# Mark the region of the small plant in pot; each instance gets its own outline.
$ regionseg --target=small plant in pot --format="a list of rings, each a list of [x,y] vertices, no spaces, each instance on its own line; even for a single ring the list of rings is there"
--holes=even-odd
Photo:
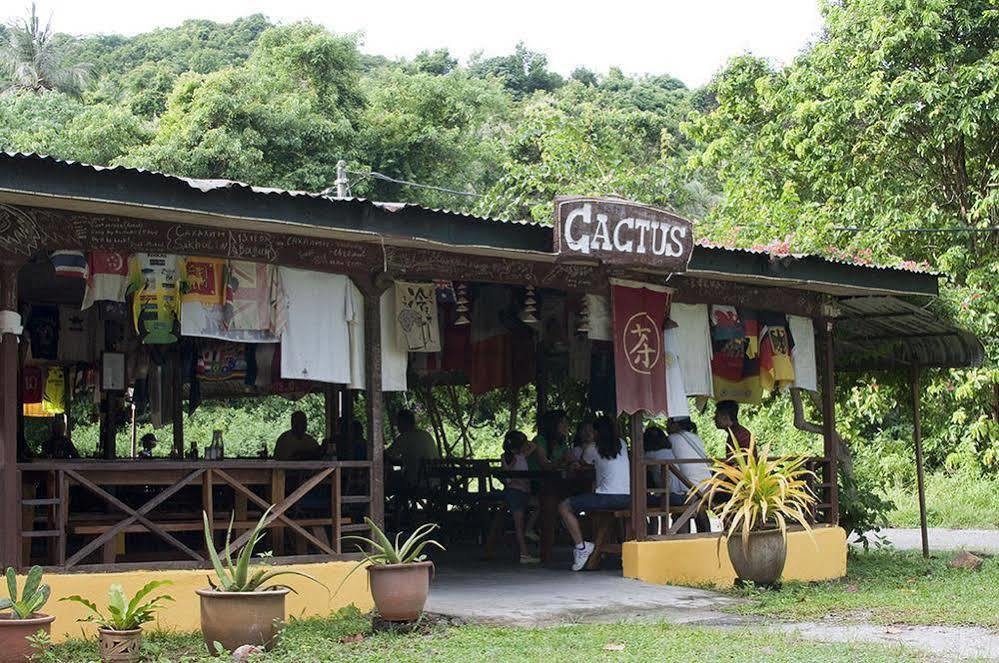
[[[429,593],[429,582],[434,567],[432,562],[426,559],[425,548],[432,545],[444,551],[443,545],[426,537],[438,526],[428,523],[417,528],[407,540],[400,545],[401,533],[397,535],[394,542],[372,521],[366,517],[365,522],[370,529],[371,537],[349,536],[343,538],[359,541],[370,547],[370,553],[357,546],[365,557],[350,573],[362,567],[367,568],[371,593],[379,615],[387,621],[396,622],[414,621],[421,615]]]
[[[723,524],[730,560],[740,581],[750,581],[759,586],[774,586],[782,574],[786,558],[787,526],[797,522],[812,536],[807,514],[816,501],[807,483],[808,477],[815,477],[814,473],[804,467],[807,458],[799,456],[769,459],[769,444],[757,454],[754,440],[747,449],[735,449],[727,459],[715,459],[712,474],[696,488],[702,492],[704,504],[712,505]]]
[[[107,612],[102,612],[94,602],[77,595],[66,597],[59,600],[78,603],[86,607],[90,613],[77,621],[97,623],[99,635],[98,642],[101,660],[105,663],[132,663],[139,660],[142,638],[142,625],[155,619],[154,613],[162,607],[164,602],[173,601],[172,597],[162,594],[148,599],[151,593],[160,587],[172,584],[172,581],[152,581],[143,586],[130,600],[125,594],[123,587],[118,584],[111,585],[108,594]]]
[[[276,570],[269,566],[258,564],[253,566],[253,552],[265,534],[265,528],[271,507],[261,517],[234,561],[230,547],[233,524],[231,517],[222,556],[215,550],[213,537],[207,514],[203,512],[205,541],[215,571],[216,579],[209,578],[210,589],[196,590],[200,600],[202,634],[209,651],[214,655],[219,654],[219,644],[225,651],[232,651],[243,645],[257,645],[271,650],[284,623],[286,595],[293,589],[272,582],[276,577],[293,575],[303,577],[322,585],[317,579],[307,574],[290,570]]]
[[[54,617],[39,612],[50,597],[50,587],[41,583],[43,570],[37,565],[29,570],[22,592],[18,592],[16,575],[13,568],[7,567],[6,572],[7,598],[0,598],[0,612],[0,626],[0,663],[20,663],[28,658],[33,652],[32,643],[27,639],[34,636],[40,631],[49,634]]]

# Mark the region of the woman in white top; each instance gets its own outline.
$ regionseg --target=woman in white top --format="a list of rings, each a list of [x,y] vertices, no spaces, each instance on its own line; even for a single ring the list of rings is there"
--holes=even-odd
[[[594,544],[583,540],[577,513],[598,510],[620,510],[630,508],[630,468],[627,444],[617,436],[614,420],[605,415],[595,420],[596,445],[585,448],[581,461],[595,466],[596,486],[595,492],[576,495],[563,501],[559,506],[559,512],[574,543],[574,558],[571,570],[578,571],[584,567],[594,549]]]
[[[668,419],[667,430],[669,434],[667,440],[669,451],[674,459],[691,459],[700,461],[708,459],[703,442],[696,432],[696,425],[687,417],[676,417]],[[693,486],[697,486],[711,476],[711,464],[704,462],[679,463],[675,466]],[[690,488],[674,474],[670,473],[669,481],[670,505],[676,506],[686,504],[691,500],[700,498],[693,496],[688,498]],[[710,522],[706,514],[702,511],[693,519],[698,532],[710,532]]]

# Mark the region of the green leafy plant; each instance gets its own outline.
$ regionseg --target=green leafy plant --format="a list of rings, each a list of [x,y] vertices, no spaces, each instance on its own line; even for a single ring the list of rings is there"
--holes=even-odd
[[[230,549],[231,536],[234,522],[234,513],[227,529],[225,546],[223,550],[224,561],[215,549],[212,530],[208,520],[208,514],[203,511],[204,530],[206,546],[211,558],[218,582],[208,578],[209,584],[213,590],[224,592],[248,592],[273,590],[284,585],[265,585],[278,576],[291,575],[303,577],[324,586],[321,582],[312,576],[301,572],[289,570],[273,570],[265,565],[251,574],[250,569],[254,550],[264,536],[267,519],[273,507],[269,507],[263,514],[234,562]]]
[[[394,543],[369,517],[363,519],[370,529],[372,538],[357,536],[345,536],[344,540],[350,539],[359,541],[370,546],[372,552],[365,552],[362,547],[358,546],[359,551],[364,555],[364,560],[371,564],[379,565],[415,563],[425,561],[426,555],[423,551],[429,545],[445,550],[439,542],[426,538],[439,525],[430,523],[425,524],[416,529],[406,541],[400,545],[401,532],[396,536]]]
[[[163,607],[162,602],[175,600],[167,595],[159,595],[144,601],[157,588],[172,584],[172,581],[163,580],[147,582],[130,600],[125,594],[123,587],[119,584],[111,584],[108,593],[107,613],[102,612],[94,602],[77,595],[66,597],[59,600],[78,603],[89,609],[89,615],[76,621],[97,623],[100,627],[108,630],[121,631],[133,630],[154,619],[154,612]]]
[[[766,445],[757,454],[755,440],[751,440],[749,448],[733,450],[728,459],[716,459],[713,464],[713,474],[691,490],[700,490],[703,505],[712,505],[716,499],[726,498],[718,513],[729,538],[741,530],[743,547],[748,547],[750,532],[777,527],[785,538],[788,522],[797,522],[811,535],[811,528],[806,514],[816,500],[806,480],[817,475],[804,467],[806,456],[791,456],[769,459],[770,446]]]
[[[15,570],[11,567],[6,568],[6,581],[9,597],[0,599],[0,610],[10,609],[13,617],[17,619],[29,619],[43,607],[50,597],[50,586],[41,584],[42,570],[40,566],[33,566],[29,571],[19,600]]]

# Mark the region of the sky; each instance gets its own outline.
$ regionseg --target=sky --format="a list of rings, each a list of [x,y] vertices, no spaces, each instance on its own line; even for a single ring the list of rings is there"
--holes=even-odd
[[[671,74],[691,86],[703,85],[730,57],[747,52],[770,59],[776,64],[787,63],[818,35],[822,23],[817,0],[624,0],[597,2],[578,1],[508,0],[490,2],[430,0],[173,0],[162,2],[127,0],[36,0],[42,20],[52,16],[54,30],[76,34],[113,33],[131,35],[156,28],[174,26],[191,17],[223,21],[258,12],[279,23],[309,19],[337,32],[359,32],[363,51],[393,57],[411,57],[425,49],[446,47],[463,61],[478,50],[489,56],[509,53],[522,40],[529,49],[545,52],[553,69],[565,75],[579,65],[601,73],[616,65],[629,74]],[[19,14],[18,5],[28,6],[29,0],[1,0],[0,19],[7,20]]]

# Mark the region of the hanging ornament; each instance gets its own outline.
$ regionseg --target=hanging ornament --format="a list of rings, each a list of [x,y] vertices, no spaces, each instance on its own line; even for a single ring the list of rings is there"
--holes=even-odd
[[[586,296],[581,296],[579,312],[577,318],[577,322],[576,333],[580,335],[588,335],[589,331],[589,315],[588,300]]]
[[[534,287],[529,285],[526,289],[526,294],[524,304],[520,316],[521,321],[527,324],[534,324],[539,322],[539,321],[535,314],[537,310]]]
[[[456,293],[456,306],[455,310],[457,314],[454,323],[455,326],[462,326],[471,324],[468,316],[469,308],[469,303],[467,295],[467,285],[462,283],[457,286]]]

